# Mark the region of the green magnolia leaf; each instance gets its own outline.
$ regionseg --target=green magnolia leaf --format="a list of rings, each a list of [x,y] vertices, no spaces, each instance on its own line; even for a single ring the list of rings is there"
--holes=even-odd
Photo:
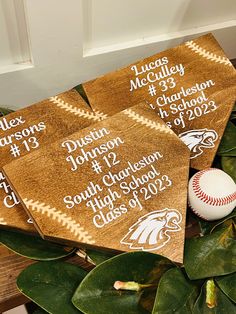
[[[230,121],[229,121],[226,128],[222,139],[218,149],[218,155],[225,156],[236,156],[236,126]]]
[[[232,219],[228,219],[224,221],[220,224],[215,225],[212,230],[211,233],[214,232],[221,230],[224,228],[226,228],[232,225],[233,225],[235,229],[236,225],[236,221],[235,218],[230,218]]]
[[[220,154],[220,156],[221,156],[224,157],[222,156],[235,157],[236,155],[236,148],[235,148],[231,150]]]
[[[12,112],[13,112],[13,110],[5,108],[1,108],[0,106],[0,117],[8,114]]]
[[[80,84],[76,86],[73,88],[77,91],[87,104],[89,104],[89,101],[87,97],[86,92],[85,92],[83,87],[82,84]]]
[[[84,313],[91,314],[102,314],[106,313],[121,314],[134,314],[138,313],[142,314],[151,313],[154,302],[158,282],[164,272],[174,266],[169,260],[159,255],[145,252],[132,252],[118,255],[104,262],[91,271],[82,282],[76,291],[72,299],[73,304]],[[120,281],[124,283],[131,282],[131,286],[137,286],[137,283],[144,285],[148,285],[146,289],[138,291],[116,290],[113,286],[116,281]]]
[[[17,279],[17,285],[20,291],[43,309],[52,314],[76,314],[81,313],[72,305],[71,299],[76,288],[86,275],[86,272],[77,266],[65,262],[57,261],[51,261],[49,262],[39,262],[29,266],[21,272]]]
[[[0,230],[0,242],[5,246],[14,252],[20,255],[31,259],[40,260],[50,260],[59,259],[73,253],[75,249],[67,247],[57,244],[49,242],[44,240],[39,237],[27,235],[22,233],[20,233],[4,230]]]
[[[185,250],[184,263],[185,269],[187,274],[190,279],[199,279],[208,277],[225,275],[231,273],[235,272],[236,268],[236,251],[235,230],[233,224],[228,227],[214,232],[208,235],[202,237],[187,239],[185,245]]]
[[[221,161],[222,167],[223,170],[232,177],[232,178],[236,183],[236,157],[223,156]]]
[[[206,221],[200,218],[198,220],[201,231],[202,234],[205,235],[210,233],[214,231],[215,231],[216,228],[232,218],[236,217],[236,207],[229,215],[219,220],[215,221]]]
[[[115,256],[115,254],[107,251],[99,251],[90,249],[86,249],[86,253],[91,261],[96,265],[98,265],[107,260]]]
[[[228,275],[220,277],[215,278],[216,281],[221,290],[233,301],[236,303],[236,271],[235,273]]]
[[[40,308],[36,309],[33,313],[34,314],[45,314],[49,313]]]
[[[194,314],[235,314],[236,312],[235,306],[220,289],[216,286],[215,287],[214,296],[215,300],[215,304],[214,307],[210,308],[207,304],[206,288],[206,284],[204,284],[201,291],[200,295],[197,300],[194,306],[193,313]]]
[[[158,287],[154,307],[152,313],[155,314],[170,314],[174,313],[179,314],[187,314],[191,313],[195,302],[199,293],[198,286],[187,278],[179,268],[174,268],[167,271],[161,278]]]

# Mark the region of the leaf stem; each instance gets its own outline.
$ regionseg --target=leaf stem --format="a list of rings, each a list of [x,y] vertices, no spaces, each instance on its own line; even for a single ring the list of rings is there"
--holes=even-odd
[[[206,285],[206,303],[208,307],[208,308],[212,308],[216,307],[217,303],[216,287],[213,279],[208,279]]]
[[[87,262],[95,266],[96,266],[95,262],[90,258],[84,250],[80,249],[79,249],[75,252],[76,254],[77,255],[82,258]]]
[[[116,281],[113,286],[116,290],[122,290],[137,291],[137,292],[145,288],[156,286],[153,284],[140,284],[136,282],[132,281],[124,282],[120,281]]]

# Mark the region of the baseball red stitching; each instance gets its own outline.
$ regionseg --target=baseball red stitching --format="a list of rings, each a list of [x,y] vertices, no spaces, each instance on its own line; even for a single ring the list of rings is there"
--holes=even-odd
[[[204,192],[202,190],[199,183],[200,181],[200,179],[206,172],[214,170],[219,170],[216,168],[209,168],[211,169],[204,170],[199,172],[194,176],[192,184],[193,188],[193,190],[198,198],[207,204],[209,204],[215,206],[220,206],[228,204],[236,200],[236,192],[233,193],[225,197],[216,198],[208,195]]]
[[[196,215],[204,220],[207,220],[207,218],[203,216],[194,209],[191,205],[189,201],[188,200],[188,205],[191,209]]]

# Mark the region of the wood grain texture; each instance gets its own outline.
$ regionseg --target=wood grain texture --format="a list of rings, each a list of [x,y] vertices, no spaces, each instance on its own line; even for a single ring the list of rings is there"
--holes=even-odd
[[[0,165],[0,169],[6,164],[39,148],[47,144],[56,140],[90,125],[95,122],[101,120],[101,117],[95,114],[82,98],[76,90],[71,90],[50,98],[1,118],[0,119],[0,152],[1,156]],[[35,233],[36,231],[32,223],[28,223],[28,216],[19,203],[14,193],[6,180],[0,172],[0,228],[10,228],[25,232]],[[17,145],[20,150],[20,154],[15,156],[11,155],[11,149],[12,145]]]
[[[110,116],[136,104],[141,101],[145,101],[153,107],[155,111],[183,140],[191,150],[191,167],[200,170],[211,166],[230,114],[235,101],[236,85],[236,71],[213,36],[209,34],[137,62],[118,70],[84,83],[83,86],[92,108]]]
[[[1,313],[19,305],[28,302],[27,298],[20,294],[21,293],[17,290],[16,283],[16,279],[20,272],[26,267],[32,263],[32,261],[28,259],[22,257],[13,253],[3,246],[0,246],[0,313]]]
[[[148,105],[142,103],[71,135],[35,152],[13,162],[3,167],[4,171],[25,208],[34,221],[41,235],[46,239],[78,246],[87,245],[120,251],[144,250],[162,254],[177,262],[182,262],[183,258],[184,234],[186,211],[187,186],[189,167],[189,150],[179,138],[165,124]],[[94,162],[101,165],[101,171],[94,172]],[[136,228],[137,232],[132,235]]]

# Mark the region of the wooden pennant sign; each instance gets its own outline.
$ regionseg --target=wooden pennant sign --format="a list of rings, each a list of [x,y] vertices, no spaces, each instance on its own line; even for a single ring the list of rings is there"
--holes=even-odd
[[[91,124],[100,120],[100,117],[92,112],[92,111],[77,92],[76,90],[71,90],[56,96],[48,99],[8,115],[0,118],[0,169],[6,164],[39,148],[46,144],[56,140],[90,125]],[[5,178],[4,174],[0,172],[0,227],[17,229],[23,231],[36,232],[31,220],[23,209],[11,187]],[[18,171],[16,168],[16,173],[18,176]]]
[[[142,103],[62,139],[7,165],[3,168],[6,175],[28,213],[32,217],[42,236],[47,239],[75,245],[88,245],[122,251],[144,250],[164,255],[178,262],[182,262],[183,254],[187,187],[189,167],[189,150],[175,134],[155,113],[148,105]]]
[[[145,100],[166,123],[183,141],[189,148],[191,152],[191,167],[200,170],[211,166],[235,100],[236,88],[236,71],[213,36],[209,34],[199,38],[145,59],[124,68],[83,84],[92,109],[101,111],[106,115],[112,115],[141,101]]]

